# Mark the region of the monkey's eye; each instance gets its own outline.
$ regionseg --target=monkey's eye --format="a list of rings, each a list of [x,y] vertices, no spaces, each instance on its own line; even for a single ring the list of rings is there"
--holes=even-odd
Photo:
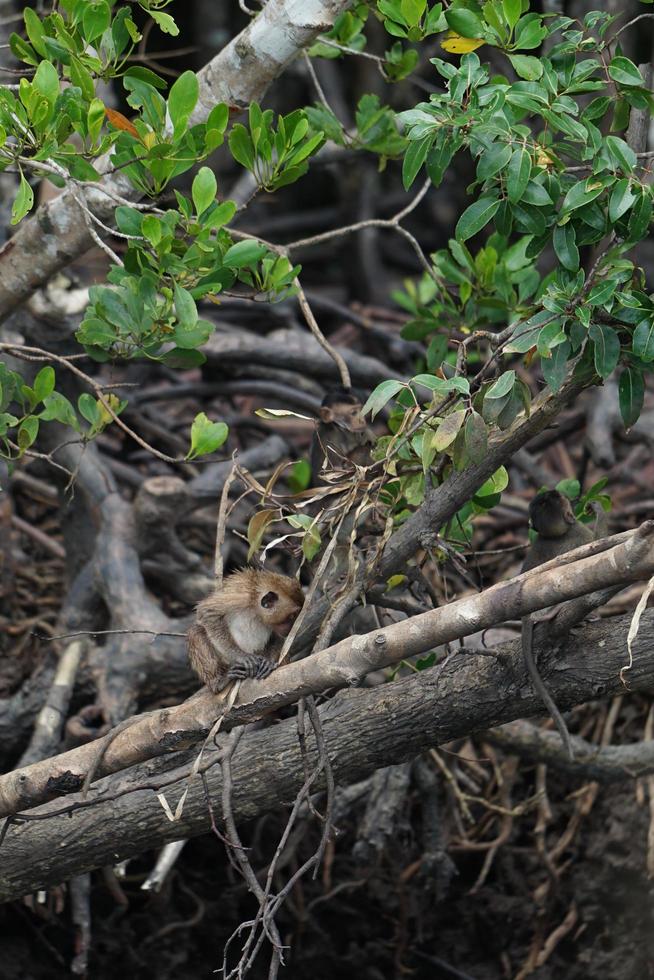
[[[275,605],[278,599],[278,595],[274,591],[269,591],[262,597],[260,601],[263,608],[270,608]]]

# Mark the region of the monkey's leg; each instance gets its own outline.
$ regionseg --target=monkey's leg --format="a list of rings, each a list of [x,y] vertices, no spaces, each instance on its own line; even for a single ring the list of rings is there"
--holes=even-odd
[[[248,655],[242,657],[232,665],[227,672],[227,676],[230,680],[251,679],[262,679],[268,676],[274,671],[276,664],[266,657],[259,655]]]
[[[571,761],[575,759],[569,732],[565,722],[560,712],[543,681],[536,665],[533,653],[533,620],[530,615],[522,618],[522,649],[524,662],[529,676],[535,689],[551,716],[562,741],[567,754]]]

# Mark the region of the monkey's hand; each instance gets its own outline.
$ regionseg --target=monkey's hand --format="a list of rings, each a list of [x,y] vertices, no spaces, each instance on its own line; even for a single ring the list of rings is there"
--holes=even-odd
[[[258,655],[249,655],[243,657],[238,660],[229,668],[227,677],[231,680],[252,679],[262,679],[270,675],[274,670],[276,666],[271,660],[266,657]]]

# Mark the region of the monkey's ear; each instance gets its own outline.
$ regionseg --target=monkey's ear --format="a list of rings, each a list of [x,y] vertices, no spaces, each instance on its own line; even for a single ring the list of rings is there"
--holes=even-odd
[[[321,406],[319,410],[319,414],[321,421],[328,424],[334,422],[334,414],[331,407],[327,406]]]
[[[262,597],[260,601],[262,607],[267,609],[273,607],[277,603],[278,599],[278,595],[273,591],[269,591]]]

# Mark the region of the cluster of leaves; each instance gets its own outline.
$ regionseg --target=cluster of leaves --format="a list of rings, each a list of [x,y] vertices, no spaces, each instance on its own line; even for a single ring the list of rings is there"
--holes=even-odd
[[[76,337],[94,359],[146,357],[176,367],[191,367],[206,360],[198,348],[210,337],[214,325],[198,316],[197,300],[230,287],[238,280],[249,286],[256,296],[270,300],[280,300],[291,294],[299,268],[253,239],[235,242],[224,227],[233,217],[237,206],[231,201],[218,202],[216,177],[208,167],[201,167],[193,181],[190,200],[175,190],[178,208],[156,213],[145,213],[124,205],[116,209],[118,229],[130,238],[122,267],[113,266],[109,274],[110,286],[93,286],[89,292],[91,301]]]
[[[377,95],[365,94],[358,102],[355,113],[355,122],[356,128],[354,132],[346,132],[340,120],[325,106],[321,104],[306,108],[305,111],[313,130],[322,132],[326,138],[338,145],[354,149],[363,150],[376,154],[380,159],[380,170],[384,167],[388,159],[400,158],[407,149],[408,143],[405,137],[400,133],[396,115],[390,107],[382,105]]]
[[[126,63],[141,36],[128,7],[101,0],[63,0],[53,12],[41,17],[31,7],[24,10],[25,37],[13,33],[10,47],[17,58],[36,69],[31,80],[22,77],[17,94],[0,85],[0,170],[13,166],[21,175],[11,217],[16,224],[33,208],[34,195],[24,170],[42,171],[62,187],[67,179],[92,182],[100,178],[93,161],[105,153],[141,194],[155,199],[172,180],[197,165],[224,142],[230,114],[227,105],[217,104],[202,123],[191,123],[200,93],[196,73],[187,70],[170,86],[150,69]],[[179,367],[195,366],[205,360],[198,348],[208,339],[213,325],[199,317],[196,302],[241,282],[254,297],[274,303],[293,294],[299,267],[254,240],[235,241],[226,229],[237,209],[232,201],[218,201],[215,176],[209,168],[201,166],[192,184],[191,201],[176,190],[177,209],[146,211],[126,206],[116,208],[116,224],[128,244],[123,265],[111,267],[108,284],[90,289],[90,303],[76,337],[94,359],[146,357]],[[254,173],[259,186],[270,191],[299,179],[325,138],[301,110],[279,118],[253,104],[249,113],[249,127],[235,126],[228,143],[235,159]],[[37,436],[40,420],[55,419],[70,425],[85,438],[91,438],[107,423],[106,408],[92,409],[86,395],[77,410],[90,427],[82,431],[77,413],[64,396],[51,389],[38,416],[17,373],[4,389],[5,408],[18,397],[18,409],[3,416],[3,435],[8,456],[25,451]],[[105,106],[96,94],[96,82],[121,76],[129,105],[136,113],[131,119]],[[226,435],[212,427],[218,425],[198,416],[191,433],[190,459],[219,447]],[[170,0],[139,0],[139,6],[167,33],[178,34],[173,18],[162,10]]]
[[[257,103],[253,101],[249,108],[249,130],[241,124],[233,125],[229,138],[229,148],[235,160],[253,173],[259,187],[271,191],[294,182],[308,170],[308,158],[318,150],[324,141],[324,133],[320,131],[309,133],[310,124],[305,112],[299,109],[285,116],[279,116],[275,129],[273,110],[262,111]]]
[[[490,422],[492,418],[491,406],[500,399],[508,380],[492,382],[473,396],[468,379],[443,370],[446,350],[443,344],[433,374],[418,374],[408,382],[390,380],[382,382],[372,393],[363,408],[364,413],[370,412],[373,419],[391,400],[395,401],[388,419],[389,436],[379,438],[376,448],[378,458],[386,458],[388,477],[380,496],[382,502],[392,509],[395,521],[400,523],[423,502],[425,491],[430,487],[434,464],[439,460],[438,478],[445,478],[452,472],[482,459],[487,451]],[[468,537],[472,518],[496,505],[508,482],[506,470],[502,467],[487,480],[445,532],[456,540]],[[418,422],[407,439],[404,435],[407,425]]]
[[[554,18],[545,29],[536,14],[519,15],[522,4],[486,4],[476,14],[469,3],[457,19],[457,30],[483,36],[500,48],[537,45],[545,32],[560,32],[561,39],[544,58],[510,55],[518,80],[490,74],[475,52],[464,55],[458,68],[437,58],[432,61],[446,81],[446,89],[401,115],[410,144],[403,163],[404,186],[410,186],[423,165],[436,185],[456,154],[465,148],[476,161],[476,178],[469,189],[478,195],[460,217],[449,250],[434,254],[432,282],[424,282],[402,300],[414,317],[404,330],[407,337],[426,337],[458,322],[470,329],[491,325],[514,327],[504,355],[540,356],[545,381],[556,392],[573,363],[604,380],[620,366],[620,403],[625,425],[634,424],[643,402],[643,375],[654,364],[654,309],[644,289],[644,275],[625,254],[647,234],[652,215],[652,191],[635,153],[618,133],[627,124],[629,107],[650,108],[653,100],[636,65],[619,54],[603,65],[604,35],[612,19],[596,12],[587,16],[585,32],[569,18]],[[509,425],[528,396],[513,384],[497,421]],[[492,223],[494,227],[485,244],[474,256],[464,244]],[[558,264],[542,277],[535,267],[536,259],[552,248]],[[602,251],[588,273],[588,254],[579,251],[594,246]],[[596,96],[582,108],[577,97],[589,93]],[[449,21],[457,8],[447,10]]]
[[[37,373],[32,386],[27,385],[19,374],[0,361],[0,441],[3,455],[10,459],[18,459],[32,446],[38,435],[41,422],[56,421],[71,427],[85,440],[89,440],[104,430],[113,419],[112,411],[117,416],[127,404],[112,394],[104,395],[102,399],[83,392],[78,398],[77,411],[67,397],[55,390],[55,370],[49,366],[44,367]]]

